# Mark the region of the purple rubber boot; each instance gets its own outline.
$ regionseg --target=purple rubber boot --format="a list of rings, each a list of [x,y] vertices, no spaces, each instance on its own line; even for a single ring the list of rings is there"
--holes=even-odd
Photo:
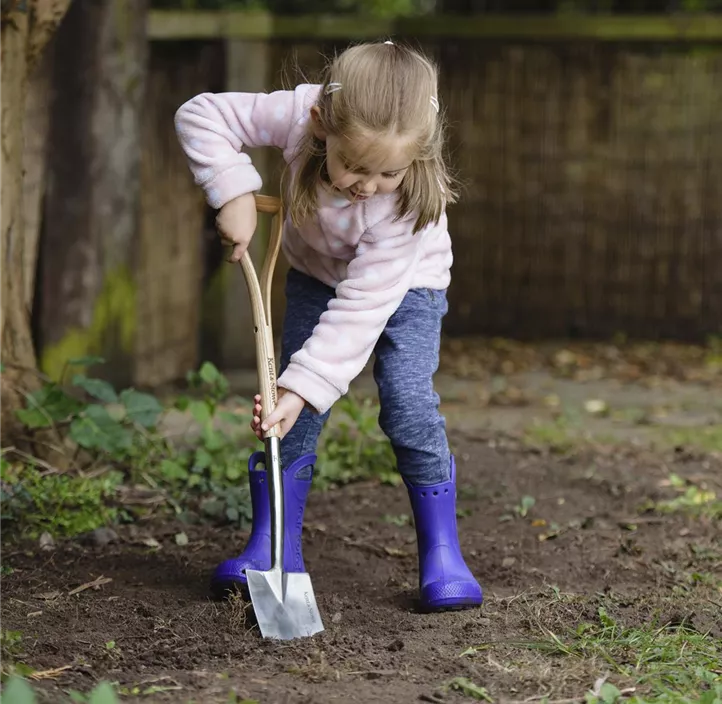
[[[256,468],[265,461],[265,452],[256,452],[250,457],[248,465],[252,512],[252,528],[250,537],[244,551],[237,557],[222,562],[215,570],[211,579],[211,591],[215,597],[221,598],[238,589],[247,594],[246,569],[270,570],[270,505],[266,470]],[[312,482],[312,471],[317,455],[307,455],[298,459],[283,471],[284,508],[285,512],[284,567],[285,572],[305,572],[302,551],[302,528],[305,504]]]
[[[415,521],[419,558],[419,570],[420,606],[423,611],[437,611],[475,607],[481,605],[483,599],[481,587],[468,568],[461,553],[457,530],[456,507],[456,465],[451,457],[450,481],[430,486],[418,486],[407,485]]]

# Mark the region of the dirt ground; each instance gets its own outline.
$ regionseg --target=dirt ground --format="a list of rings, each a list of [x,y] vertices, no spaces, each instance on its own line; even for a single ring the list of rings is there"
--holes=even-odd
[[[40,669],[72,666],[54,678],[37,683],[47,702],[60,702],[69,688],[87,691],[102,678],[156,694],[127,698],[131,701],[228,702],[230,692],[262,703],[463,701],[463,696],[443,687],[456,677],[466,677],[487,688],[494,701],[521,701],[546,695],[554,699],[582,697],[601,673],[597,665],[579,661],[572,668],[513,645],[514,641],[539,639],[545,628],[560,634],[593,617],[600,604],[627,624],[645,624],[652,618],[683,619],[722,638],[719,602],[707,597],[681,602],[667,597],[695,571],[722,573],[718,525],[677,515],[662,518],[638,513],[643,501],[670,495],[664,483],[671,471],[697,481],[720,482],[722,461],[698,453],[584,450],[563,457],[537,452],[499,434],[452,435],[459,462],[461,542],[470,566],[484,587],[486,599],[481,610],[425,616],[414,611],[416,564],[413,527],[387,518],[409,513],[406,497],[398,486],[357,485],[310,496],[304,552],[327,630],[318,637],[286,644],[263,641],[240,603],[210,602],[207,591],[209,569],[244,543],[244,534],[202,526],[151,524],[120,532],[120,541],[101,548],[70,541],[49,552],[34,549],[3,556],[16,571],[3,579],[3,628],[23,631],[26,661]],[[513,511],[526,494],[537,501],[524,519]],[[102,576],[112,581],[71,595],[72,590]],[[187,533],[190,543],[178,547],[173,538],[180,529]],[[161,548],[147,548],[140,540],[152,534]],[[485,644],[493,648],[462,656],[470,647]],[[552,520],[559,534],[548,538]]]
[[[446,355],[439,379],[459,474],[459,524],[463,552],[486,593],[481,609],[437,615],[418,614],[414,601],[418,574],[408,500],[402,488],[362,483],[309,496],[303,550],[327,630],[311,639],[282,644],[261,640],[247,606],[240,601],[219,603],[209,600],[208,577],[215,564],[243,547],[247,534],[209,526],[149,522],[118,529],[119,539],[101,548],[73,539],[44,552],[35,544],[4,551],[3,562],[15,570],[2,578],[2,627],[24,633],[22,660],[39,670],[67,668],[35,684],[46,702],[64,702],[69,689],[87,692],[101,679],[116,683],[125,701],[220,703],[254,700],[262,704],[354,702],[456,702],[469,698],[449,685],[464,677],[482,687],[495,702],[580,701],[599,677],[610,676],[619,686],[630,685],[604,661],[553,655],[527,646],[556,635],[564,640],[579,624],[596,619],[600,607],[626,627],[682,622],[714,638],[722,638],[722,535],[718,521],[678,511],[663,515],[645,510],[649,503],[680,496],[669,480],[672,473],[722,495],[722,412],[719,369],[708,379],[677,352],[632,360],[556,351],[551,364],[536,364],[522,348],[472,362],[464,349]],[[252,391],[253,374],[233,379],[237,390]],[[367,374],[356,383],[357,392],[372,391]],[[174,537],[183,530],[190,540],[179,546]]]

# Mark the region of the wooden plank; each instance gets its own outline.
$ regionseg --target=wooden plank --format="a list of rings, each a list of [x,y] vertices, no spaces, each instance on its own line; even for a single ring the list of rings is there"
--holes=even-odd
[[[437,38],[552,40],[707,42],[722,42],[722,16],[718,14],[616,15],[580,15],[569,13],[550,15],[507,15],[483,14],[468,16],[438,15],[392,20],[345,15],[274,16],[268,13],[235,11],[217,12],[197,12],[154,10],[149,13],[148,32],[152,40],[230,38],[237,39],[257,39],[286,38],[361,40],[389,36]]]
[[[648,15],[626,16],[604,15],[586,16],[569,13],[557,15],[524,15],[516,17],[508,15],[478,15],[469,17],[439,16],[432,18],[408,18],[398,22],[398,33],[406,36],[502,39],[547,40],[647,41],[722,41],[722,18],[718,15]]]
[[[206,207],[202,191],[194,183],[185,156],[179,147],[173,124],[174,111],[185,101],[208,88],[209,78],[218,70],[222,48],[215,43],[208,44],[199,42],[189,47],[181,43],[153,44],[150,58],[143,128],[143,151],[141,175],[141,203],[140,236],[136,266],[138,294],[137,311],[137,332],[134,351],[134,384],[151,387],[181,379],[198,364],[202,295],[203,259],[203,231]]]

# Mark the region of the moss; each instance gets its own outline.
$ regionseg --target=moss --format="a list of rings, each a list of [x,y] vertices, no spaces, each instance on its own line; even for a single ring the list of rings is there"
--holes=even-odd
[[[123,354],[132,354],[136,327],[136,286],[129,269],[124,266],[106,274],[103,287],[95,303],[90,326],[86,329],[74,328],[68,330],[61,340],[44,348],[40,356],[40,364],[42,371],[55,381],[59,381],[68,360],[90,355],[102,355],[108,351],[106,348],[108,340],[116,340]]]

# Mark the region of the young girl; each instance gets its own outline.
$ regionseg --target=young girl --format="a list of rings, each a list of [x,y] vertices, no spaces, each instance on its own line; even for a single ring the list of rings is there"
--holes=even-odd
[[[284,180],[285,223],[283,249],[291,266],[286,283],[287,305],[283,331],[278,406],[260,427],[261,398],[255,399],[253,428],[257,435],[280,422],[286,522],[284,564],[287,571],[305,571],[301,549],[302,518],[314,467],[317,441],[331,409],[374,353],[374,374],[381,402],[380,425],[390,440],[412,505],[418,542],[421,608],[428,611],[477,606],[482,602],[482,590],[465,563],[459,547],[456,518],[456,472],[432,379],[437,369],[442,318],[446,314],[452,252],[444,205],[455,198],[443,157],[443,127],[439,109],[436,69],[425,57],[408,48],[387,42],[352,46],[329,64],[322,85],[299,85],[295,90],[260,94],[234,93],[199,95],[183,105],[176,114],[176,130],[197,184],[203,188],[209,204],[220,211],[216,220],[221,237],[233,246],[231,261],[240,261],[257,226],[254,194],[263,184],[243,147],[275,146],[281,149],[288,166]],[[210,583],[216,596],[246,584],[245,568],[264,570],[270,568],[270,521],[263,453],[256,452],[248,463],[253,515],[252,533],[244,553],[217,566]]]

